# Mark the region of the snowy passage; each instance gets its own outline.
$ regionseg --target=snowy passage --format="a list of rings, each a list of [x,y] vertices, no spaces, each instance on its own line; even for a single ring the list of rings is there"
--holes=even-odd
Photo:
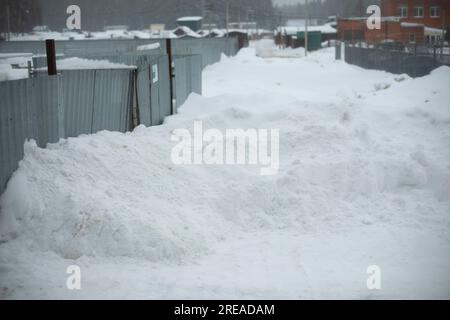
[[[334,49],[324,49],[304,57],[268,57],[267,51],[277,51],[262,41],[231,58],[223,57],[221,62],[206,68],[203,74],[204,96],[192,94],[177,115],[167,118],[163,126],[137,128],[131,133],[104,132],[67,139],[41,150],[33,141],[25,143],[25,156],[1,198],[0,245],[0,298],[63,298],[211,299],[392,298],[450,298],[450,68],[442,67],[423,78],[412,79],[407,76],[367,70],[334,60]],[[170,141],[171,131],[181,128],[191,129],[196,120],[202,120],[205,128],[259,128],[280,130],[280,167],[277,175],[262,176],[254,165],[173,165],[170,156],[174,143]],[[72,265],[80,266],[81,290],[67,290],[67,268]],[[368,290],[368,266],[379,266],[381,290]]]

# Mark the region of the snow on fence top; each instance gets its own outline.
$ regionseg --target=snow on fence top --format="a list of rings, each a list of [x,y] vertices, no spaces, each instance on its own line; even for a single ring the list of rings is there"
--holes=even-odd
[[[135,69],[137,66],[128,65],[120,63],[114,63],[107,60],[96,60],[80,58],[76,57],[58,60],[57,61],[57,70],[70,70],[93,69]],[[46,68],[39,68],[36,70],[46,70]]]
[[[198,16],[189,16],[191,17],[187,16],[189,17],[182,17],[176,20],[179,22],[192,21],[199,21],[203,19],[202,17]]]
[[[139,51],[151,50],[155,50],[160,48],[160,43],[151,43],[153,44],[142,45],[137,47],[136,50]]]

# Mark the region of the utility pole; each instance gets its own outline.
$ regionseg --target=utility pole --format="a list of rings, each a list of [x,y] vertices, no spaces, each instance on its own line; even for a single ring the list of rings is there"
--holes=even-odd
[[[250,9],[247,8],[247,33],[249,37],[251,37],[250,32],[250,26],[251,16]]]
[[[446,35],[446,15],[447,13],[445,8],[442,8],[442,32],[441,45],[441,57],[443,54],[445,41]]]
[[[7,29],[7,41],[10,41],[11,37],[10,32],[11,34],[10,17],[10,11],[9,0],[7,0],[6,3],[6,11]]]
[[[305,21],[305,56],[309,55],[308,54],[308,33],[309,15],[308,4],[308,0],[305,0],[305,16],[306,14]]]
[[[239,23],[238,29],[242,29],[241,20],[241,0],[238,0],[238,25]]]

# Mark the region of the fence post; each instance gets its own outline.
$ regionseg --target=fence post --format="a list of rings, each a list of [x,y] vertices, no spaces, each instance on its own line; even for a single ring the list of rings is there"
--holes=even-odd
[[[47,64],[48,74],[49,76],[57,74],[56,59],[55,40],[52,39],[48,39],[44,42],[46,42],[46,46]]]
[[[138,69],[134,69],[132,73],[131,79],[132,79],[132,90],[131,92],[132,98],[131,104],[132,102],[131,113],[131,124],[132,130],[141,124],[140,119],[138,91]]]
[[[166,52],[168,56],[169,72],[169,76],[170,96],[170,108],[172,116],[175,112],[173,99],[174,99],[173,88],[173,80],[175,76],[174,71],[172,56],[172,44],[171,39],[166,39]]]

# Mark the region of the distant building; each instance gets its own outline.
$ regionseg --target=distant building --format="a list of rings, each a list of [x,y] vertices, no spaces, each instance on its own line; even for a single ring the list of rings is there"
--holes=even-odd
[[[177,19],[177,26],[180,27],[187,27],[193,31],[196,32],[203,28],[202,27],[203,18],[198,16],[193,16],[195,17],[184,17]]]
[[[301,27],[285,26],[280,26],[275,31],[275,43],[279,46],[295,48],[301,47],[305,47],[305,37],[305,26]],[[323,25],[313,26],[308,26],[308,47],[309,51],[316,50],[321,47],[323,42],[328,42],[329,44],[331,40],[335,40],[337,37],[337,30],[331,26],[331,23],[327,23]]]
[[[382,0],[382,11],[384,17],[390,17],[394,16],[402,18],[402,22],[422,24],[427,27],[439,29],[445,28],[446,29],[450,28],[450,0],[426,0],[428,1],[420,0]]]
[[[442,43],[444,39],[449,40],[448,36],[450,32],[450,0],[432,0],[428,1],[418,0],[381,0],[382,12],[381,29],[371,30],[367,29],[367,17],[360,17],[344,18],[338,19],[337,27],[338,31],[338,39],[348,41],[366,41],[370,43],[377,43],[389,41],[417,44],[437,44]]]
[[[163,32],[164,30],[165,32],[165,24],[151,24],[150,27],[150,31],[155,34],[159,34]]]

